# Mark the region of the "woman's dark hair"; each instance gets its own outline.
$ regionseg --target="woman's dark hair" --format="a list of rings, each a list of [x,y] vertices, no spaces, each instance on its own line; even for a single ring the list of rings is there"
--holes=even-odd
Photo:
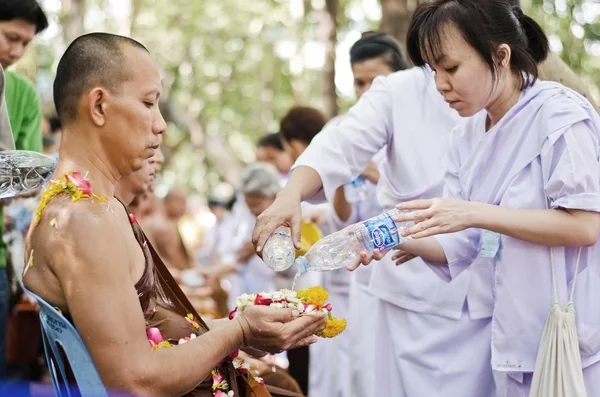
[[[394,71],[404,70],[408,67],[407,62],[402,50],[400,43],[391,36],[382,32],[365,32],[359,40],[354,43],[350,50],[350,59],[351,65],[373,59],[380,58]]]
[[[308,145],[317,134],[322,130],[326,123],[326,118],[320,111],[312,107],[300,106],[296,106],[291,108],[285,116],[281,119],[280,126],[280,134],[288,142],[295,140],[302,142]]]
[[[497,46],[504,43],[510,46],[511,50],[510,68],[520,80],[520,90],[533,84],[539,75],[537,65],[547,57],[549,50],[548,39],[540,26],[531,18],[523,13],[520,7],[514,6],[507,0],[436,0],[421,5],[414,13],[407,35],[407,51],[410,58],[417,67],[435,63],[443,56],[443,36],[449,26],[454,26],[460,33],[465,41],[476,50],[491,70],[494,81],[497,79],[499,63],[497,56]]]

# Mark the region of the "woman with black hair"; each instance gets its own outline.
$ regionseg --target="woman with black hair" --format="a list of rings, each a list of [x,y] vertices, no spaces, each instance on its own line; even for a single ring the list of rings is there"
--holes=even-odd
[[[399,221],[414,220],[417,224],[404,233],[416,238],[399,246],[405,252],[426,258],[452,281],[476,264],[487,262],[491,276],[488,294],[493,304],[491,349],[493,370],[506,382],[506,397],[528,397],[531,388],[538,350],[548,349],[542,341],[542,331],[552,303],[574,302],[583,376],[588,396],[600,396],[600,311],[596,308],[600,298],[600,139],[600,118],[588,100],[560,84],[538,80],[538,64],[548,56],[548,39],[536,22],[505,0],[438,0],[422,6],[416,11],[408,33],[408,52],[415,65],[434,69],[437,89],[448,104],[466,119],[451,133],[446,176],[446,198],[401,203],[398,208],[412,211],[401,216]],[[564,390],[564,396],[586,395],[573,390]],[[572,371],[578,371],[574,362]]]
[[[363,389],[352,390],[354,396],[390,395],[396,397],[467,396],[493,397],[495,388],[490,363],[490,305],[479,300],[482,288],[489,288],[488,267],[476,267],[450,282],[441,279],[418,258],[397,269],[390,257],[375,265],[363,284],[375,298],[362,309],[358,324],[365,325],[360,346],[351,345],[348,349],[362,351],[371,348],[373,354],[353,358],[353,389],[357,378],[364,377]],[[459,115],[445,104],[435,87],[432,72],[417,67],[374,78],[371,86],[348,113],[318,134],[297,161],[288,183],[271,206],[257,219],[253,239],[259,255],[267,238],[280,224],[290,224],[294,241],[299,242],[300,203],[305,200],[334,199],[337,188],[359,176],[378,152],[384,149],[385,159],[377,186],[377,199],[383,210],[390,210],[400,201],[436,197],[442,194],[448,136],[460,120]],[[387,48],[387,42],[378,42],[378,47]]]

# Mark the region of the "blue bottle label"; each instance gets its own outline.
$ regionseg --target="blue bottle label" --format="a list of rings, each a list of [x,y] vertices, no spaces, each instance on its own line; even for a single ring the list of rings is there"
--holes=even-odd
[[[379,249],[381,251],[394,247],[400,243],[399,233],[395,223],[390,215],[384,213],[379,216],[363,222],[364,226],[366,227],[375,249]]]
[[[366,178],[364,176],[360,175],[354,180],[346,184],[347,187],[360,187],[366,182]]]

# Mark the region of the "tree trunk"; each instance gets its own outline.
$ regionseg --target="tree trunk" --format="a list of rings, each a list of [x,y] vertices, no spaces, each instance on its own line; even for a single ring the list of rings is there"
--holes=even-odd
[[[382,17],[380,26],[380,30],[389,34],[395,38],[406,48],[406,36],[409,24],[410,24],[411,12],[409,9],[407,0],[380,0],[382,12]]]
[[[337,40],[337,30],[338,26],[337,19],[339,4],[339,0],[326,0],[325,9],[322,13],[323,16],[321,26],[322,41],[325,48],[325,58],[322,72],[324,112],[328,118],[332,118],[338,114],[339,108],[337,101],[337,95],[335,83],[335,52]]]
[[[62,14],[63,36],[66,44],[69,45],[71,42],[84,33],[84,24],[86,12],[86,0],[62,0]]]
[[[131,7],[129,31],[129,36],[135,36],[135,31],[137,18],[140,12],[140,10],[142,6],[142,0],[131,0]]]

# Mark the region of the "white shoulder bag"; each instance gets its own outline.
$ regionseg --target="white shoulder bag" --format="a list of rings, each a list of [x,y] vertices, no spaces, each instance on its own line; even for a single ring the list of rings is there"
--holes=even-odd
[[[576,322],[576,314],[573,299],[579,267],[581,252],[581,246],[578,251],[572,285],[568,303],[563,307],[559,304],[556,282],[553,248],[549,246],[550,252],[551,276],[553,292],[553,303],[547,318],[538,350],[530,393],[529,397],[587,397],[583,376]],[[546,198],[546,207],[548,210],[548,202]]]

